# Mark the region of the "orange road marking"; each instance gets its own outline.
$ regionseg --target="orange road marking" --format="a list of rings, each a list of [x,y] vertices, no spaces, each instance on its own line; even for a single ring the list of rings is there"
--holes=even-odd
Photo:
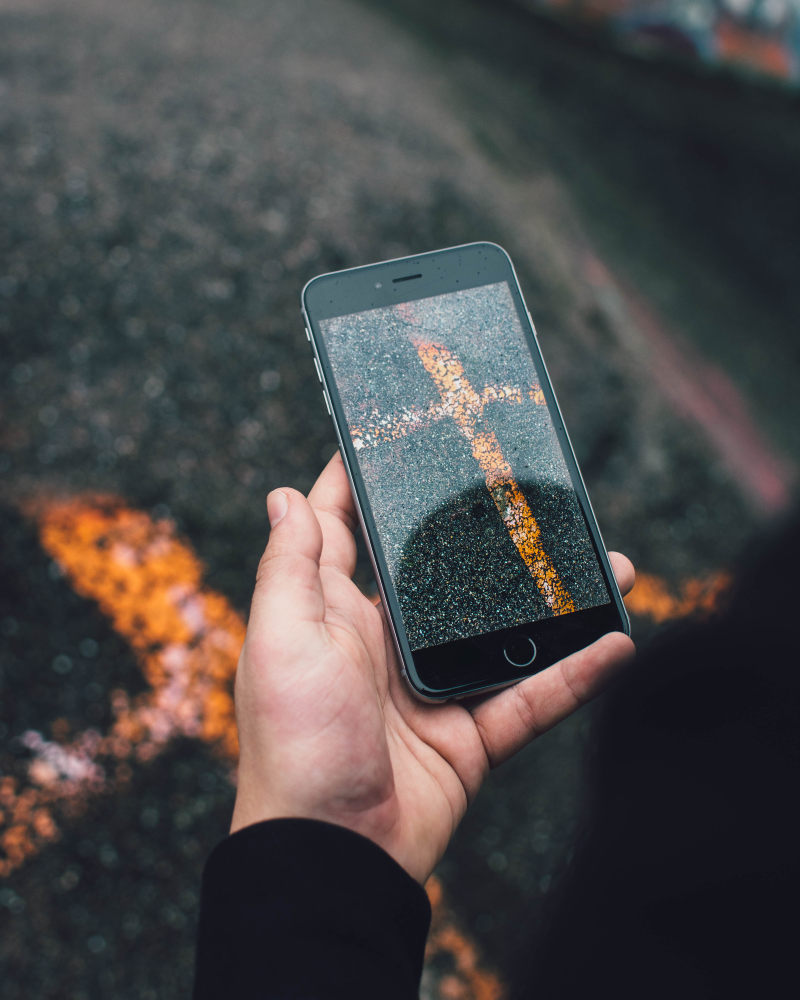
[[[502,1000],[504,993],[500,980],[491,972],[483,968],[476,947],[456,925],[444,901],[442,885],[436,876],[431,876],[425,886],[432,908],[431,927],[426,947],[426,964],[432,965],[437,957],[443,953],[450,956],[453,968],[439,980],[437,994],[440,1000]],[[423,989],[425,984],[425,974],[423,974]]]
[[[494,432],[483,425],[484,400],[472,387],[459,360],[445,346],[418,340],[415,344],[422,363],[436,385],[444,405],[471,446],[473,455],[484,474],[489,491],[513,542],[529,570],[542,597],[556,616],[575,611],[575,606],[554,565],[542,546],[540,528],[502,452],[500,444]]]
[[[244,623],[225,598],[202,585],[203,566],[189,547],[177,538],[174,527],[169,521],[156,521],[112,498],[84,498],[40,507],[36,515],[43,548],[55,559],[77,592],[96,601],[118,632],[128,640],[152,688],[132,700],[124,690],[111,693],[114,722],[106,736],[90,728],[69,741],[49,740],[34,730],[21,734],[21,742],[31,753],[26,788],[10,775],[0,780],[0,875],[7,875],[48,842],[59,837],[54,811],[75,816],[92,794],[124,782],[130,775],[129,759],[145,762],[158,754],[175,735],[198,737],[215,745],[223,755],[234,760],[238,750],[231,685],[245,630]]]
[[[57,839],[59,834],[50,807],[58,796],[35,787],[20,788],[18,783],[12,776],[3,776],[0,780],[0,848],[4,856],[0,860],[0,876],[6,877],[32,855],[38,852],[44,845]]]
[[[423,426],[427,426],[445,417],[453,417],[452,409],[446,402],[431,404],[425,411],[415,407],[406,408],[397,416],[392,419],[382,418],[376,410],[373,415],[375,421],[367,426],[351,428],[351,433],[356,450],[400,439]],[[535,385],[525,389],[512,386],[486,386],[480,396],[482,405],[503,401],[514,403],[521,403],[525,397],[540,405],[544,405],[544,395],[541,389]]]
[[[130,643],[152,688],[131,703],[124,692],[115,692],[113,703],[116,719],[108,740],[118,756],[134,743],[139,760],[150,759],[173,735],[197,736],[220,747],[231,758],[238,752],[232,695],[229,688],[246,630],[243,621],[223,597],[202,586],[203,566],[190,548],[177,538],[172,522],[156,521],[111,499],[65,501],[45,509],[38,521],[43,548],[57,561],[77,592],[96,601],[116,629]]]
[[[656,623],[686,617],[694,613],[707,614],[714,610],[730,585],[730,575],[723,573],[714,573],[703,579],[692,578],[682,583],[679,594],[671,593],[664,581],[658,577],[650,574],[637,572],[634,588],[624,600],[630,613],[651,618]]]

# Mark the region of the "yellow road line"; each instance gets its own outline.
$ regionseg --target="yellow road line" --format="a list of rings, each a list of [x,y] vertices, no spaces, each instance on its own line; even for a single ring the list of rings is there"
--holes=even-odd
[[[435,966],[437,958],[443,954],[449,956],[450,970],[439,980],[437,994],[442,1000],[502,1000],[504,989],[497,976],[485,968],[475,945],[458,926],[445,902],[442,885],[437,876],[431,876],[425,886],[432,908],[432,920],[426,948],[426,965]]]
[[[703,579],[691,578],[683,582],[678,593],[672,592],[663,579],[652,574],[637,572],[634,588],[625,599],[626,606],[632,614],[649,617],[656,623],[686,617],[692,614],[708,614],[718,606],[721,598],[730,586],[730,575],[720,572],[711,574]]]
[[[421,428],[453,414],[446,403],[440,402],[432,404],[424,410],[417,407],[409,407],[390,418],[383,418],[376,410],[372,415],[372,422],[363,426],[352,427],[351,432],[356,450],[398,440]],[[496,402],[522,403],[524,399],[530,399],[538,405],[544,405],[544,396],[541,389],[535,385],[524,389],[516,386],[486,386],[480,396],[482,406]]]
[[[131,776],[130,760],[145,762],[157,756],[175,735],[197,737],[216,746],[223,755],[234,760],[238,750],[231,685],[245,630],[244,623],[225,598],[202,585],[203,566],[189,547],[178,538],[171,521],[156,521],[112,498],[84,498],[40,506],[35,512],[42,546],[59,565],[77,592],[96,601],[118,633],[127,639],[151,688],[133,699],[121,689],[111,693],[114,721],[107,735],[90,728],[69,739],[65,720],[56,720],[52,739],[32,730],[20,735],[21,742],[32,754],[25,783],[9,775],[0,779],[0,875],[7,875],[59,834],[56,814],[77,815],[93,794],[124,783]]]
[[[244,638],[245,624],[224,597],[202,586],[203,566],[191,549],[177,537],[171,521],[155,521],[115,500],[75,500],[49,506],[39,517],[41,544],[61,567],[78,593],[94,600],[135,652],[152,690],[131,702],[120,692],[113,703],[116,719],[109,738],[111,749],[124,750],[134,742],[138,758],[147,760],[177,733],[216,743],[231,758],[238,752],[232,695],[229,686]]]
[[[531,574],[542,597],[556,616],[575,611],[575,605],[542,543],[541,530],[504,456],[499,442],[493,431],[486,427],[483,419],[484,401],[471,385],[460,361],[443,345],[417,340],[415,345],[424,367],[437,386],[442,402],[471,446],[472,452],[484,475],[490,493],[513,542]]]

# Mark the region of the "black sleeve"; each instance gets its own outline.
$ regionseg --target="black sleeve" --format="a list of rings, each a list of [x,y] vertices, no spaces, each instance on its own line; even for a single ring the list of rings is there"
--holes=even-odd
[[[798,610],[800,603],[800,512],[771,534],[763,534],[748,552],[727,601],[710,620],[686,621],[660,632],[608,697],[596,719],[596,745],[590,771],[584,831],[571,863],[543,911],[535,911],[543,931],[533,951],[519,955],[512,998],[570,1000],[600,991],[620,1000],[657,1000],[787,996],[798,993],[796,904],[800,890],[800,815],[796,794],[800,747],[800,671],[798,667]]]
[[[424,890],[387,854],[371,841],[344,828],[311,820],[283,819],[260,823],[237,832],[218,845],[207,861],[203,878],[193,1000],[273,998],[283,1000],[325,1000],[329,998],[407,1000],[418,995],[426,937],[430,921],[430,907]]]

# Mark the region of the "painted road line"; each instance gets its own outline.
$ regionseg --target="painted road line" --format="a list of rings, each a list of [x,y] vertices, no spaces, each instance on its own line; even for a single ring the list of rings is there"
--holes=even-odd
[[[629,613],[649,618],[657,624],[694,615],[707,615],[716,609],[730,586],[731,580],[729,574],[719,572],[710,574],[704,578],[692,578],[683,582],[676,593],[671,590],[662,578],[651,574],[637,572],[635,586],[624,600]]]
[[[485,425],[483,398],[472,387],[458,358],[443,345],[415,339],[415,346],[423,365],[437,387],[444,407],[453,418],[471,447],[473,456],[483,472],[489,492],[512,540],[546,604],[557,616],[575,611],[575,605],[542,543],[541,530],[504,456],[496,434]]]
[[[430,425],[446,417],[453,417],[452,408],[444,402],[430,404],[426,409],[411,406],[388,418],[384,418],[375,410],[373,422],[361,427],[351,427],[351,434],[356,451],[400,439],[417,430]],[[520,403],[529,398],[538,405],[544,405],[544,394],[537,385],[525,387],[507,386],[486,386],[480,395],[480,399],[482,406],[498,402]]]
[[[120,689],[110,694],[114,721],[106,735],[90,728],[67,741],[29,729],[18,738],[30,754],[26,781],[7,775],[0,780],[0,875],[7,875],[59,836],[57,813],[75,817],[93,795],[124,784],[131,774],[131,763],[153,760],[175,736],[196,737],[214,746],[223,757],[233,761],[238,751],[231,683],[245,632],[244,623],[226,599],[203,585],[203,566],[189,546],[179,539],[172,521],[154,519],[114,498],[90,497],[38,506],[35,512],[42,547],[57,563],[77,593],[95,601],[118,633],[129,642],[150,688],[134,698]]]

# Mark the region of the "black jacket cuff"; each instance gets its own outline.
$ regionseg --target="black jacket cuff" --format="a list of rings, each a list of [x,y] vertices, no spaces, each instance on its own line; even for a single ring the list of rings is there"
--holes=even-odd
[[[391,1000],[407,1000],[418,995],[426,937],[430,921],[430,907],[424,890],[385,852],[371,841],[342,827],[312,820],[282,819],[257,824],[234,833],[215,848],[207,862],[203,879],[193,1000],[228,997],[297,1000],[346,997],[350,1000],[379,996]]]

